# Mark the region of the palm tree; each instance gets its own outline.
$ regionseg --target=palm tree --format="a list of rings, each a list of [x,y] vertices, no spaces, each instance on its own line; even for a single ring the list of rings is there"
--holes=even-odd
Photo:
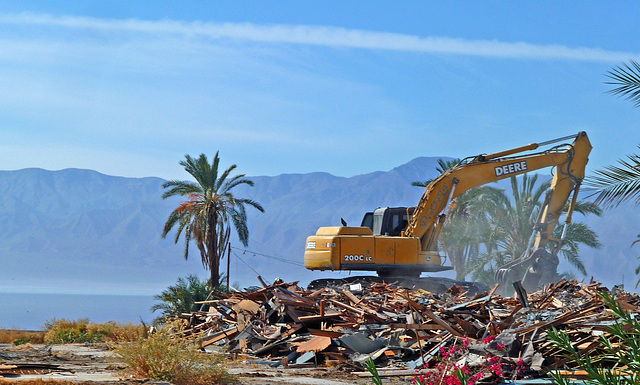
[[[461,161],[461,159],[457,158],[449,160],[445,160],[440,157],[437,161],[438,165],[435,170],[441,174],[458,165]],[[412,186],[425,188],[435,179],[429,179],[425,181],[415,181],[411,183]]]
[[[538,218],[544,195],[550,186],[550,182],[546,182],[536,187],[538,175],[529,176],[524,173],[521,186],[516,177],[511,177],[511,198],[503,191],[492,191],[484,194],[483,201],[490,219],[490,227],[494,237],[488,244],[493,244],[495,248],[494,252],[482,255],[476,260],[472,262],[474,270],[473,275],[474,279],[492,280],[496,268],[525,253],[531,236]],[[579,246],[583,244],[589,247],[596,248],[602,247],[597,236],[586,224],[574,221],[568,226],[565,241],[557,251],[562,256],[581,273],[586,275],[586,270],[579,255]],[[601,215],[601,210],[594,204],[587,202],[580,201],[576,203],[575,211],[584,215],[590,214]],[[562,225],[558,224],[554,230],[554,237],[559,238],[562,231]],[[551,242],[547,247],[554,251],[552,247],[559,247]],[[569,207],[568,202],[565,207],[565,212]]]
[[[162,302],[153,305],[150,311],[154,312],[160,310],[162,311],[162,316],[178,316],[183,313],[190,313],[197,310],[195,302],[206,300],[212,288],[207,280],[202,281],[195,275],[189,275],[185,278],[179,278],[175,284],[168,287],[159,294],[153,296],[154,299]]]
[[[188,259],[190,242],[193,238],[198,248],[204,268],[210,271],[210,283],[212,287],[217,287],[220,282],[220,260],[230,245],[229,240],[231,223],[235,229],[241,243],[246,247],[248,243],[249,232],[247,225],[247,217],[245,205],[249,205],[264,213],[263,207],[258,203],[250,199],[240,198],[235,197],[231,190],[240,184],[255,185],[252,181],[245,178],[245,174],[241,174],[230,177],[231,172],[238,167],[234,164],[219,175],[219,153],[217,152],[211,164],[203,153],[196,160],[188,155],[179,163],[197,182],[193,182],[174,180],[163,183],[163,188],[169,189],[162,194],[163,199],[175,196],[187,197],[169,216],[164,226],[162,237],[164,238],[174,226],[178,225],[174,242],[178,243],[180,236],[184,231],[185,243],[184,258]]]

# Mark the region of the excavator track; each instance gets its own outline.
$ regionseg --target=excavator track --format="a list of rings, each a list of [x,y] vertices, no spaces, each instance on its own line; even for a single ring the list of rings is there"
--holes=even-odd
[[[385,283],[400,287],[414,290],[421,289],[434,293],[440,294],[446,292],[454,286],[460,287],[471,296],[488,291],[489,288],[484,284],[477,282],[458,281],[453,279],[437,277],[420,277],[416,278],[410,277],[392,277],[366,276],[350,276],[350,277],[334,279],[318,279],[310,282],[308,289],[313,291],[328,287],[340,287],[360,284],[364,287],[368,287],[373,283]]]

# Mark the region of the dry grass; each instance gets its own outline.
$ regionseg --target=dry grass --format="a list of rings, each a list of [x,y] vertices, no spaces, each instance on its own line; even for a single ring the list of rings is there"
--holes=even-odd
[[[165,381],[180,385],[229,384],[237,382],[235,378],[228,373],[224,365],[225,357],[221,355],[201,352],[199,348],[200,344],[196,341],[185,338],[174,338],[175,324],[166,326],[146,339],[133,343],[118,345],[115,350],[127,366],[126,373],[139,378],[149,378],[160,381]]]
[[[26,344],[24,343],[40,344],[44,342],[45,331],[29,331],[9,329],[0,329],[0,343],[10,343],[15,345]]]
[[[52,344],[95,342],[126,342],[137,341],[146,335],[146,327],[141,324],[126,323],[126,324],[117,323],[113,321],[105,323],[90,323],[88,319],[72,320],[61,319],[48,322],[45,326],[47,330],[44,336],[44,342]]]

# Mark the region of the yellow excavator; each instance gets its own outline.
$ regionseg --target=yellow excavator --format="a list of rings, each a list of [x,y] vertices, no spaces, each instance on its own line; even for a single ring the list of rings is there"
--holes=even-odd
[[[558,261],[557,255],[564,242],[567,227],[570,222],[592,146],[585,131],[577,134],[539,143],[531,144],[491,154],[478,155],[464,159],[460,164],[446,171],[429,184],[416,207],[379,208],[365,215],[360,227],[347,226],[321,227],[314,236],[308,237],[304,259],[306,268],[313,270],[374,271],[381,277],[418,277],[423,272],[437,272],[453,269],[442,264],[443,258],[438,251],[438,239],[445,221],[447,209],[455,198],[469,189],[521,174],[548,167],[555,167],[554,176],[540,211],[540,215],[526,252],[498,270],[496,280],[504,286],[520,280],[526,290],[536,290],[540,284],[547,283],[556,272]],[[566,203],[572,195],[571,203],[565,218],[564,230],[561,237],[557,239],[552,236]],[[556,145],[537,152],[532,151],[552,144]],[[546,250],[551,240],[555,246],[551,251]],[[556,144],[572,139],[572,143]]]

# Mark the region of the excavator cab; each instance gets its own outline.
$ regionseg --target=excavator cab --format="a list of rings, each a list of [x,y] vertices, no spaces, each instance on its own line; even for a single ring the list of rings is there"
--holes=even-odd
[[[374,235],[396,236],[400,236],[403,230],[407,227],[409,219],[415,210],[415,207],[385,207],[381,208],[378,208],[372,212],[367,212],[363,218],[361,225],[361,227],[369,227]]]

